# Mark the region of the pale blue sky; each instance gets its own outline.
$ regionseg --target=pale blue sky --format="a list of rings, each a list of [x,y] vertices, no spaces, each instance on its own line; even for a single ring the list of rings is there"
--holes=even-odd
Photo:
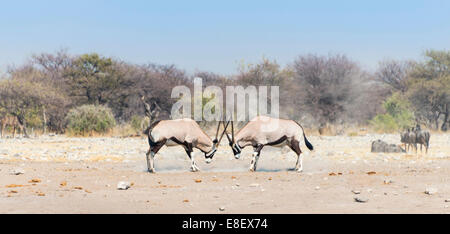
[[[155,62],[161,64],[174,64],[189,72],[199,70],[230,74],[235,72],[240,61],[257,62],[264,56],[275,60],[284,65],[294,60],[297,55],[308,53],[324,54],[333,53],[344,53],[361,64],[364,68],[373,70],[379,61],[385,58],[402,59],[418,59],[426,48],[450,49],[450,1],[392,1],[350,1],[346,0],[334,1],[214,1],[141,1],[97,0],[49,1],[0,0],[0,69],[4,70],[8,64],[21,65],[32,53],[53,52],[61,48],[68,48],[70,53],[77,54],[89,52],[96,52],[135,63]]]

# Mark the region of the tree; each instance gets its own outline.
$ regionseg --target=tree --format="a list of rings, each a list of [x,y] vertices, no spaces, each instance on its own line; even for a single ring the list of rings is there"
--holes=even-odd
[[[344,55],[339,55],[319,56],[311,55],[300,56],[295,60],[292,66],[294,77],[292,85],[291,97],[298,100],[299,108],[311,114],[319,125],[323,126],[328,123],[333,123],[344,122],[349,118],[354,118],[353,113],[356,108],[360,113],[369,110],[367,103],[369,93],[369,88],[371,84],[368,75],[362,72],[356,63],[350,60]]]
[[[280,65],[275,61],[271,61],[265,58],[263,58],[261,62],[256,64],[241,65],[240,70],[239,68],[239,73],[236,78],[236,82],[242,85],[253,85],[257,86],[261,85],[270,86],[279,86],[283,84],[283,83],[290,74],[288,70],[281,69]]]
[[[110,58],[101,57],[97,54],[93,53],[94,54],[85,54],[80,56],[73,61],[73,66],[69,72],[73,94],[72,92],[71,96],[77,96],[85,100],[85,103],[92,104],[102,104],[106,103],[106,94],[113,92],[115,88],[118,87],[118,78],[120,77],[115,76],[113,68],[113,60]]]
[[[24,125],[24,133],[26,137],[28,137],[27,126],[27,117],[31,113],[37,111],[43,111],[45,106],[46,107],[54,108],[56,106],[60,106],[64,101],[64,97],[54,90],[49,87],[46,87],[41,84],[25,80],[12,79],[0,82],[0,107],[9,114],[17,117],[20,124]]]
[[[417,64],[411,74],[411,79],[408,90],[407,95],[414,108],[418,122],[430,123],[434,123],[435,128],[438,129],[441,122],[441,130],[447,131],[450,115],[450,51],[442,51],[430,50],[425,52],[425,61]]]
[[[380,62],[378,69],[375,76],[378,80],[390,86],[394,90],[392,91],[397,91],[406,92],[408,88],[408,84],[409,74],[414,66],[414,62],[410,61],[383,60],[385,61]]]

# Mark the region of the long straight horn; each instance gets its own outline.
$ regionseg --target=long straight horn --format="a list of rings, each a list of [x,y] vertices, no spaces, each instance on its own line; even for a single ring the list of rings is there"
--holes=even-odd
[[[224,129],[221,135],[219,140],[218,141],[218,145],[220,143],[223,137],[226,132],[227,128],[229,124],[229,122],[227,122],[226,126],[224,122],[222,122],[224,126]],[[228,138],[228,135],[227,136]]]
[[[219,121],[216,132],[215,139],[216,141],[218,139],[219,131],[221,123],[221,121]]]
[[[230,144],[232,144],[233,143],[232,138],[231,140],[229,136],[226,132],[226,130],[230,122],[229,120],[225,126],[225,122],[223,122],[224,128],[224,130],[223,134],[225,134]]]
[[[231,121],[231,125],[232,137],[232,142],[234,143],[235,142],[234,133],[234,126],[233,121]]]

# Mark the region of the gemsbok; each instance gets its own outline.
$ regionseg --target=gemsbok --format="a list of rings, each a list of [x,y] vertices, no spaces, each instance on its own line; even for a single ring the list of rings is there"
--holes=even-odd
[[[254,150],[253,156],[249,170],[253,172],[256,171],[258,161],[262,149],[266,146],[282,147],[286,145],[290,147],[297,155],[298,157],[295,169],[298,173],[303,171],[303,158],[301,146],[305,145],[309,150],[313,151],[313,146],[307,139],[302,126],[295,121],[291,120],[279,119],[263,116],[257,116],[249,122],[240,130],[235,135],[233,122],[231,120],[231,137],[227,134],[228,139],[234,155],[236,159],[239,159],[242,149],[248,146],[252,146]],[[223,123],[225,130],[230,122],[227,122],[227,126]]]
[[[401,143],[403,143],[405,148],[405,152],[408,152],[410,148],[414,148],[417,149],[416,140],[416,135],[413,127],[412,129],[408,128],[406,131],[401,134]]]
[[[416,144],[420,144],[420,149],[422,153],[422,146],[424,146],[426,150],[426,153],[428,153],[430,137],[430,133],[429,132],[425,130],[421,130],[421,128],[419,124],[417,124],[415,131],[415,142]],[[416,147],[416,153],[417,151],[417,145]]]
[[[20,123],[18,118],[15,116],[9,115],[7,115],[0,119],[0,137],[3,138],[4,132],[5,131],[7,126],[11,126],[12,130],[12,138],[15,138],[16,129],[20,130],[19,131],[19,134],[24,134],[27,132],[24,132],[24,126]]]
[[[200,171],[192,156],[193,149],[196,148],[204,153],[206,163],[211,163],[213,157],[222,138],[225,130],[219,140],[217,140],[220,124],[217,129],[216,138],[213,140],[200,128],[196,121],[186,118],[185,119],[169,120],[162,120],[154,123],[143,132],[148,136],[149,148],[148,152],[146,154],[148,172],[152,173],[155,172],[154,163],[154,158],[157,152],[165,145],[169,147],[174,146],[182,146],[186,152],[191,161],[191,168],[193,172]]]

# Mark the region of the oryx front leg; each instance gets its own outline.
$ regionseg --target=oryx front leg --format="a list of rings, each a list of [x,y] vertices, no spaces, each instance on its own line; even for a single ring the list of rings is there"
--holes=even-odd
[[[192,172],[196,172],[200,170],[198,166],[196,164],[193,158],[191,156],[191,168]]]
[[[250,166],[249,170],[252,172],[256,171],[258,161],[260,156],[260,152],[261,152],[263,146],[261,145],[262,146],[254,147],[254,152],[252,156],[251,166]]]
[[[200,170],[198,166],[196,164],[194,160],[194,159],[191,154],[193,151],[192,147],[191,145],[187,145],[186,147],[185,145],[185,150],[187,154],[191,161],[191,170],[192,172],[196,172]]]
[[[252,158],[251,164],[249,170],[252,172],[256,171],[257,162],[259,158],[258,152],[254,152]]]

